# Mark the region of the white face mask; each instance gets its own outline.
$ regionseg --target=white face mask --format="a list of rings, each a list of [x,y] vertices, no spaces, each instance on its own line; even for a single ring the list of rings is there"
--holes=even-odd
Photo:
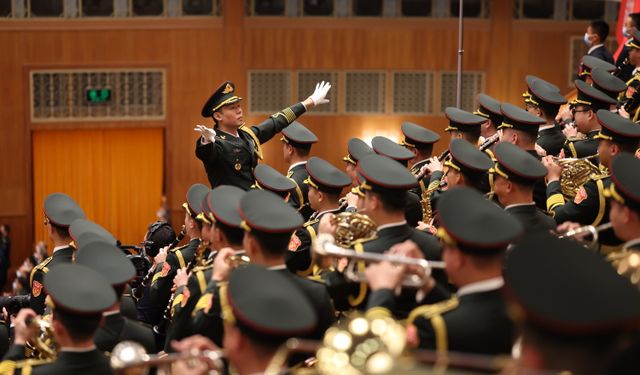
[[[588,32],[587,34],[586,32],[583,37],[583,39],[584,43],[588,46],[591,46],[591,42],[589,36]]]
[[[624,24],[622,28],[622,33],[624,37],[628,38],[631,37],[631,33],[630,35],[629,30]]]

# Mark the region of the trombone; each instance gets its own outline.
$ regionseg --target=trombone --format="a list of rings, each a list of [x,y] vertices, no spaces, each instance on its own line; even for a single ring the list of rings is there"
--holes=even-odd
[[[158,367],[158,374],[170,374],[171,370],[170,366],[175,362],[181,360],[191,361],[192,360],[209,360],[213,365],[214,370],[209,374],[221,374],[224,368],[224,364],[222,360],[224,356],[222,351],[199,351],[195,350],[187,353],[174,353],[163,356],[153,354],[149,356],[141,344],[131,341],[124,341],[117,344],[111,353],[110,364],[115,374],[127,374],[134,373],[133,369],[139,369],[141,373],[145,373],[145,369],[152,367]]]
[[[427,283],[433,269],[444,269],[445,265],[442,261],[432,261],[404,256],[373,253],[359,253],[354,250],[341,247],[335,244],[335,240],[333,236],[329,234],[323,233],[318,235],[312,246],[313,252],[320,256],[326,256],[342,258],[346,258],[352,260],[344,273],[347,279],[354,282],[366,282],[366,278],[364,274],[355,270],[356,261],[377,262],[386,261],[396,265],[419,266],[424,272],[420,275],[413,274],[406,276],[401,285],[407,287],[422,287]]]
[[[588,247],[594,247],[598,243],[599,237],[599,232],[601,232],[612,228],[612,223],[611,222],[603,224],[597,226],[589,225],[584,226],[576,228],[577,229],[570,230],[563,234],[558,237],[561,238],[572,238],[586,234],[590,234],[592,237],[591,241],[587,242],[586,243]]]

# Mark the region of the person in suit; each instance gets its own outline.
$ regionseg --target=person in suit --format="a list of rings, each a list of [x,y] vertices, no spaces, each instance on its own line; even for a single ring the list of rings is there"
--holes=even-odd
[[[121,250],[114,245],[100,241],[96,241],[87,244],[77,251],[76,263],[89,267],[103,276],[111,285],[118,299],[112,306],[102,313],[104,321],[95,334],[94,339],[97,348],[104,352],[111,352],[118,342],[130,340],[143,345],[147,353],[156,353],[155,337],[151,327],[142,325],[137,321],[124,317],[120,312],[120,298],[127,284],[135,275],[135,269],[132,263]]]
[[[407,319],[411,340],[421,347],[445,354],[450,351],[491,355],[510,354],[516,337],[515,325],[508,313],[507,305],[502,296],[504,282],[502,276],[503,259],[508,245],[518,240],[524,234],[524,228],[519,221],[488,200],[476,190],[466,187],[456,187],[445,192],[440,199],[440,213],[441,225],[437,233],[443,246],[442,257],[449,280],[458,287],[457,293],[452,297],[433,304],[421,305],[411,311]],[[402,279],[407,267],[396,267],[386,261],[369,266],[365,272],[372,291],[371,302],[368,306],[368,314],[374,316],[378,314],[388,316],[393,311],[394,291]],[[407,243],[394,250],[405,252],[405,256],[419,256],[415,244]],[[424,290],[427,295],[433,293],[429,288],[431,281]]]
[[[252,264],[260,265],[271,271],[282,275],[306,297],[318,317],[318,325],[304,337],[314,339],[321,339],[325,331],[335,322],[335,315],[327,289],[322,283],[298,276],[287,270],[284,257],[291,240],[291,236],[303,223],[301,215],[294,209],[273,193],[261,190],[253,190],[244,194],[236,207],[242,220],[241,224],[244,229],[243,247]],[[224,294],[224,286],[233,267],[229,260],[236,252],[229,248],[222,248],[215,259],[211,281],[197,303],[193,313],[194,331],[204,333],[219,346],[223,344],[223,320],[220,313],[224,307],[221,298]]]
[[[526,238],[514,247],[505,261],[504,278],[506,295],[515,317],[522,328],[519,355],[516,364],[519,373],[567,373],[591,375],[600,374],[631,374],[637,372],[638,356],[632,360],[633,366],[614,367],[625,364],[616,361],[640,328],[640,293],[628,280],[618,274],[602,256],[586,249],[578,242],[541,233]]]
[[[567,100],[560,93],[558,88],[554,85],[537,77],[529,75],[526,78],[528,89],[523,95],[525,104],[525,109],[530,113],[544,120],[544,123],[539,126],[537,137],[535,144],[543,149],[545,155],[552,155],[557,156],[560,152],[566,140],[564,135],[560,126],[555,123],[555,119],[562,105],[566,104]]]
[[[37,314],[31,309],[22,309],[14,321],[14,342],[0,365],[0,373],[27,374],[68,374],[72,375],[89,374],[99,375],[112,373],[108,357],[94,346],[94,337],[103,318],[102,313],[117,303],[117,297],[111,285],[99,272],[80,264],[65,263],[57,266],[49,271],[44,278],[44,285],[53,303],[51,325],[54,339],[59,347],[59,354],[55,360],[41,361],[25,360],[25,343],[35,334],[33,325],[28,322],[35,319]]]
[[[220,287],[220,308],[218,312],[224,329],[223,344],[225,356],[237,374],[242,375],[268,373],[274,364],[278,367],[286,364],[286,359],[279,358],[280,348],[291,337],[307,337],[316,327],[318,323],[317,313],[305,294],[282,273],[270,271],[259,265],[249,265],[232,271],[226,284]],[[217,350],[217,345],[202,336],[193,336],[175,344],[173,348],[186,354],[194,350]],[[178,373],[194,373],[187,363],[178,362],[172,369]],[[208,369],[203,369],[203,373],[207,373]]]
[[[589,25],[584,35],[584,41],[589,49],[587,53],[588,56],[592,56],[598,58],[611,64],[614,64],[614,60],[611,53],[604,45],[605,42],[609,34],[609,24],[603,20],[593,20]]]
[[[305,220],[308,220],[314,210],[309,206],[308,195],[308,186],[303,183],[309,177],[305,167],[310,154],[311,146],[319,140],[316,135],[298,122],[294,122],[289,126],[282,130],[283,153],[284,161],[289,165],[287,173],[287,177],[294,183],[295,187],[288,200],[294,208],[299,211]]]
[[[72,262],[72,259],[75,248],[72,244],[72,239],[69,232],[69,228],[72,222],[77,219],[86,218],[82,209],[72,198],[65,194],[61,193],[54,193],[46,197],[44,204],[45,226],[47,226],[48,236],[52,241],[54,246],[52,255],[33,268],[30,277],[31,296],[30,303],[30,308],[38,314],[43,314],[45,309],[45,301],[47,293],[44,287],[43,282],[45,274],[61,264]]]
[[[509,143],[500,143],[495,147],[496,163],[491,172],[493,176],[493,191],[506,212],[518,219],[523,226],[532,232],[542,231],[547,232],[555,230],[556,224],[553,218],[538,208],[533,199],[534,184],[538,181],[543,180],[547,173],[546,169],[538,159],[514,145]]]
[[[560,178],[563,168],[550,157],[543,158],[543,163],[547,169],[547,208],[554,216],[556,223],[561,224],[567,221],[574,222],[584,225],[597,225],[609,222],[609,215],[610,203],[606,200],[604,195],[611,182],[608,170],[611,166],[611,160],[616,156],[624,152],[633,154],[639,145],[640,137],[640,127],[631,121],[604,109],[597,111],[597,119],[602,126],[601,130],[594,137],[599,143],[597,148],[599,160],[604,169],[599,175],[592,174],[587,182],[580,187],[573,201],[566,201],[561,192]],[[612,231],[608,230],[599,235],[600,244],[613,245],[620,243]]]
[[[10,266],[10,258],[11,244],[10,233],[11,229],[8,224],[1,224],[0,227],[0,290],[4,290],[4,288],[7,278],[7,273]]]
[[[214,128],[209,128],[203,125],[197,125],[195,129],[200,135],[196,143],[195,153],[198,159],[202,161],[209,181],[212,188],[221,185],[235,185],[247,191],[254,182],[252,172],[259,160],[263,158],[261,145],[271,139],[309,109],[317,105],[328,103],[327,95],[331,87],[329,83],[324,82],[317,84],[313,94],[303,101],[284,109],[258,125],[249,127],[245,125],[242,108],[239,103],[242,99],[235,94],[235,85],[231,82],[224,82],[212,95],[203,107],[201,113],[204,118],[212,118],[214,122]]]
[[[576,127],[575,131],[579,132],[586,135],[586,139],[575,138],[577,133],[567,135],[567,140],[563,148],[563,153],[560,157],[567,157],[580,158],[596,155],[599,141],[595,138],[601,127],[595,114],[601,109],[609,110],[610,106],[616,104],[616,101],[606,94],[599,90],[580,80],[576,80],[575,85],[577,92],[577,98],[570,103],[572,116]]]
[[[351,179],[343,172],[325,160],[317,157],[313,157],[307,162],[306,167],[309,177],[305,182],[308,187],[308,198],[311,207],[314,211],[312,218],[294,233],[289,244],[288,251],[285,256],[287,267],[291,272],[295,272],[302,276],[307,276],[315,274],[312,260],[313,256],[311,249],[312,242],[316,239],[319,228],[320,219],[327,214],[336,214],[340,212],[339,200],[343,189],[351,184]]]

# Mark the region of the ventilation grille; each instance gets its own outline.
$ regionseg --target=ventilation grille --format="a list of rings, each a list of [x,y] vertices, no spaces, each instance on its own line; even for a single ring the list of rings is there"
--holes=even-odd
[[[346,72],[346,104],[345,109],[347,113],[385,113],[385,73],[381,72]]]
[[[433,86],[434,74],[423,72],[396,72],[393,76],[393,112],[403,114],[429,114],[433,113]]]
[[[282,71],[253,71],[249,73],[250,91],[250,111],[256,113],[274,113],[286,107],[291,104],[291,76],[290,72]]]
[[[31,118],[33,122],[66,121],[83,121],[151,119],[165,119],[165,71],[161,69],[116,69],[114,70],[63,70],[45,71],[37,70],[31,71]],[[91,94],[94,90],[105,96],[98,100],[90,100]]]
[[[297,90],[297,97],[299,101],[305,100],[314,90],[316,84],[323,81],[330,82],[332,87],[327,96],[330,102],[313,108],[310,112],[321,113],[334,114],[338,112],[338,95],[340,88],[338,84],[338,72],[306,71],[300,71],[297,76],[298,81]]]
[[[484,82],[484,74],[480,72],[468,72],[462,74],[461,110],[472,111],[475,109],[475,98],[478,93],[483,92]],[[453,72],[446,72],[441,74],[441,98],[440,109],[443,113],[446,107],[456,107],[456,81],[457,73]]]

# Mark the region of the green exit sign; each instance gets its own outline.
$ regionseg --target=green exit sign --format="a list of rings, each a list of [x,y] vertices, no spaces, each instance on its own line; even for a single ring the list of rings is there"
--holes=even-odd
[[[112,97],[112,93],[110,88],[104,88],[100,89],[87,89],[86,94],[86,100],[90,103],[105,103],[110,101]]]

